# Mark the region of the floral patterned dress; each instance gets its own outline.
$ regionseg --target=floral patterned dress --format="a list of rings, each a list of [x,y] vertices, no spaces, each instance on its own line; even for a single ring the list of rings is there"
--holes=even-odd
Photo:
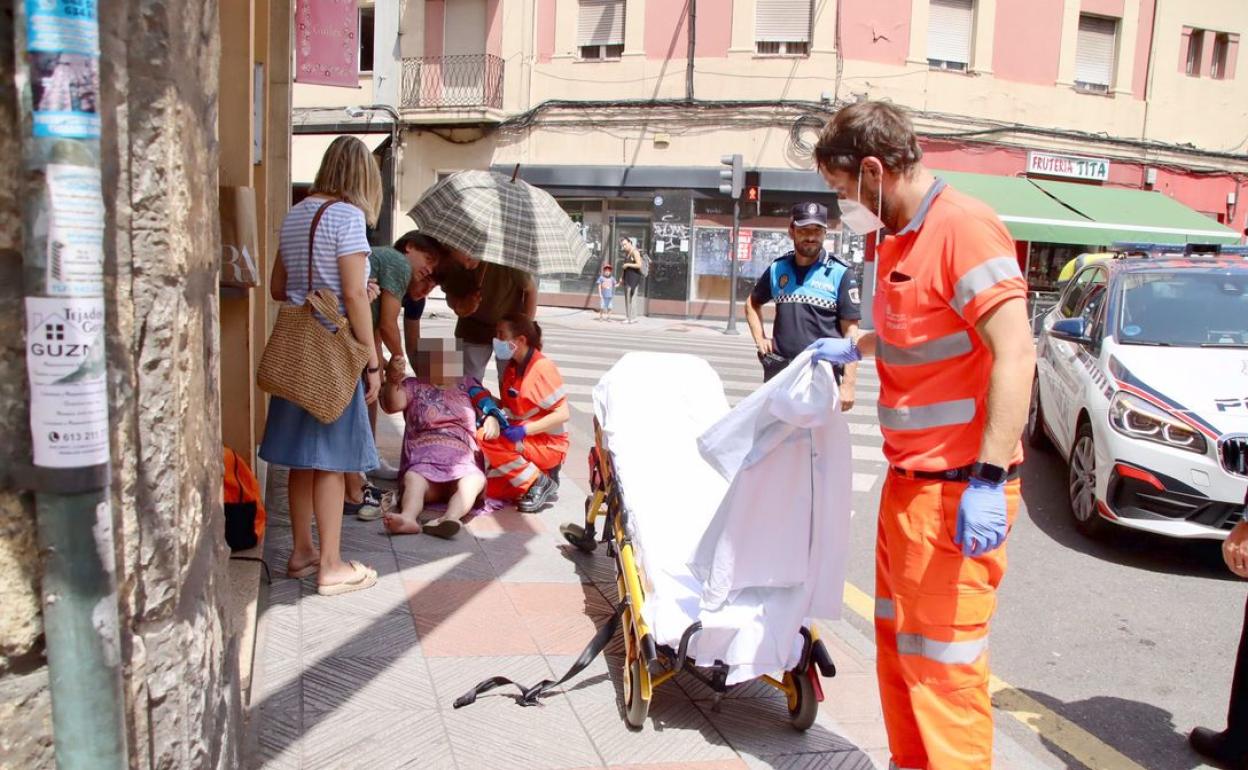
[[[411,470],[433,483],[452,482],[471,474],[484,475],[482,458],[475,434],[476,426],[475,411],[467,392],[467,383],[442,388],[421,382],[414,378],[408,378],[402,383],[408,397],[404,414],[405,426],[400,465],[402,475]]]

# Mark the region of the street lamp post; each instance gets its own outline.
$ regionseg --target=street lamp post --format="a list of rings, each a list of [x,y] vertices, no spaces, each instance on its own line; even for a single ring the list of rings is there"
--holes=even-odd
[[[384,221],[388,226],[381,231],[388,243],[395,241],[394,224],[394,210],[397,204],[401,174],[400,119],[400,114],[393,106],[385,104],[346,107],[347,114],[353,118],[363,117],[366,113],[377,112],[385,113],[390,119],[390,153],[393,166],[386,181],[391,191],[390,202]]]

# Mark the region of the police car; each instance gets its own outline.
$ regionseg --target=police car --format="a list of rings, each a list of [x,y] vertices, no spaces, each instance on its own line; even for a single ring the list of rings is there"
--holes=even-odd
[[[1075,526],[1087,536],[1104,535],[1114,524],[1180,538],[1222,539],[1240,518],[1248,482],[1248,259],[1217,255],[1208,257],[1116,258],[1085,266],[1065,288],[1057,305],[1044,318],[1038,341],[1038,365],[1026,431],[1028,443],[1039,449],[1049,439],[1068,460],[1068,489]]]

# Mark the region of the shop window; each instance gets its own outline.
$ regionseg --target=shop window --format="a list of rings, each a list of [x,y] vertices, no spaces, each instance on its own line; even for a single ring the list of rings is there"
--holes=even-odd
[[[359,44],[359,69],[361,73],[371,73],[374,66],[374,7],[359,9],[359,29],[358,34]]]
[[[1203,49],[1204,31],[1200,29],[1186,29],[1185,34],[1186,42],[1185,75],[1193,77],[1200,77]]]
[[[757,0],[755,16],[755,30],[756,52],[761,55],[792,56],[805,56],[809,54],[811,36],[812,0]]]
[[[1075,73],[1075,85],[1078,90],[1092,93],[1107,94],[1112,84],[1116,51],[1117,20],[1084,14],[1080,16],[1078,31]]]
[[[1214,43],[1211,70],[1211,77],[1215,79],[1229,79],[1234,75],[1230,70],[1230,64],[1232,44],[1232,35],[1225,33],[1216,33]]]
[[[969,69],[974,20],[973,0],[931,0],[929,13],[927,55],[929,66],[935,69],[965,72]]]
[[[577,45],[580,59],[588,61],[602,61],[619,60],[623,54],[625,23],[625,0],[579,0]]]

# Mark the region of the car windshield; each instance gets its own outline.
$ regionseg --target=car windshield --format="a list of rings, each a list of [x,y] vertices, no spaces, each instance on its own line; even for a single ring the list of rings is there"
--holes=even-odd
[[[1127,344],[1197,347],[1248,347],[1248,271],[1235,269],[1217,272],[1199,271],[1165,271],[1130,273],[1121,278],[1121,304],[1117,331],[1120,342]]]

